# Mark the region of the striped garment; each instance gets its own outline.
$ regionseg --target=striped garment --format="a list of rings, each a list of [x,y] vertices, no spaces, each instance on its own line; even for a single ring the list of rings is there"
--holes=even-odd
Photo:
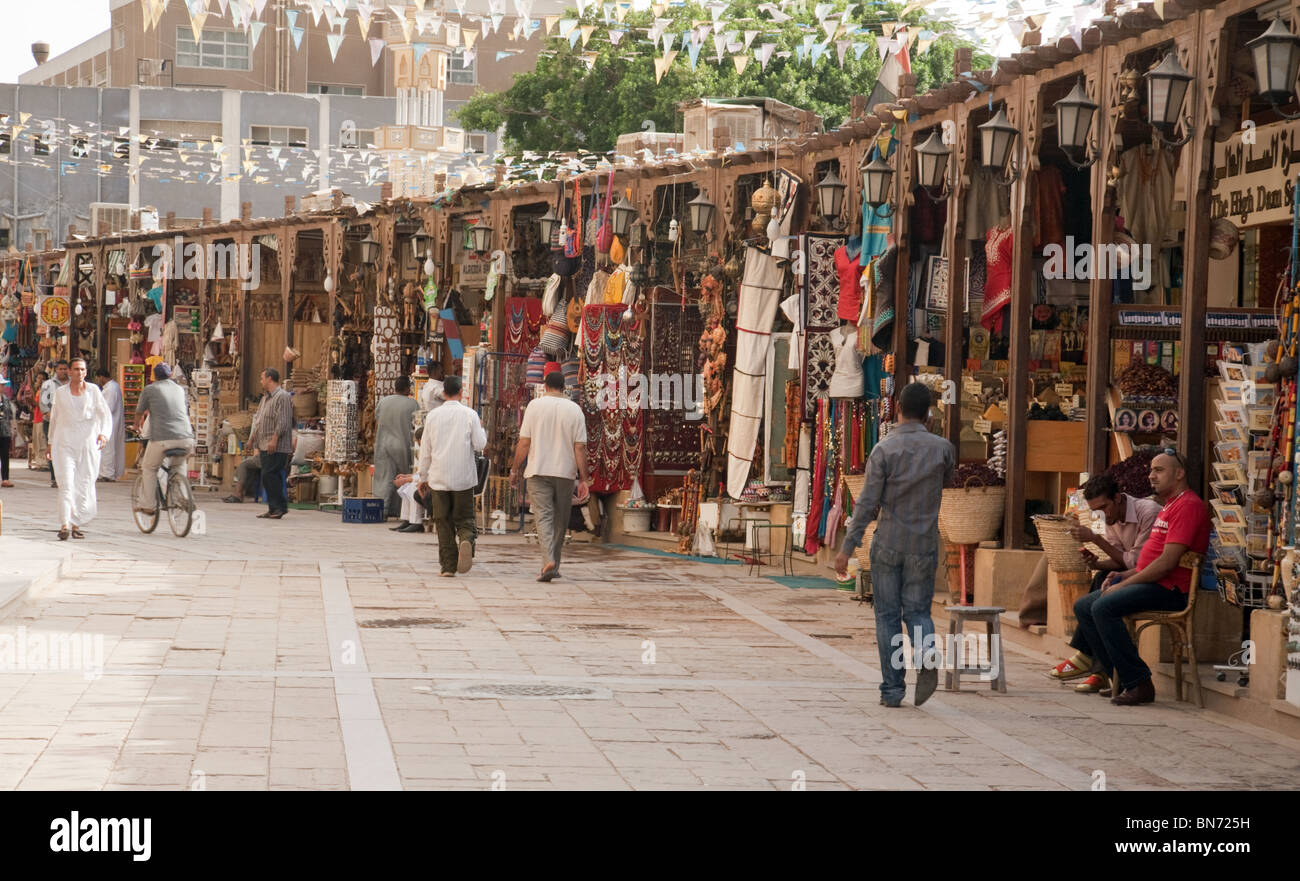
[[[264,396],[256,414],[250,434],[250,442],[260,451],[270,453],[293,453],[292,431],[294,424],[291,395],[279,385],[274,391]],[[277,437],[274,449],[268,446],[273,433]]]

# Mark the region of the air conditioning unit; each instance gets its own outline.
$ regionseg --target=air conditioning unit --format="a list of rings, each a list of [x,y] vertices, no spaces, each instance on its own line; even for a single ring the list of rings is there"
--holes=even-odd
[[[130,225],[130,205],[123,203],[91,202],[90,207],[90,236],[94,237],[128,231]]]

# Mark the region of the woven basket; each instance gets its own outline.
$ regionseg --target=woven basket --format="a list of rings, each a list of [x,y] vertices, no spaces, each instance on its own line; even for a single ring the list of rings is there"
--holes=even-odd
[[[870,550],[878,522],[874,519],[867,527],[864,533],[862,541],[855,553],[856,558],[862,571],[870,572]],[[865,475],[845,475],[843,479],[850,501],[856,500],[862,493],[866,479]]]
[[[1035,515],[1033,519],[1039,538],[1047,557],[1050,568],[1059,575],[1063,573],[1087,571],[1087,566],[1080,554],[1081,544],[1069,534],[1069,530],[1077,526],[1076,518],[1059,515]]]
[[[943,488],[939,519],[941,532],[946,536],[948,541],[958,544],[976,544],[997,539],[1003,522],[1006,490],[1005,486]]]

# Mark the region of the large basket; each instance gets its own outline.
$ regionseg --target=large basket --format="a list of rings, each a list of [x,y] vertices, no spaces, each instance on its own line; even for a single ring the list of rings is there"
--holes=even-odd
[[[1003,522],[1006,490],[1005,486],[943,488],[939,517],[940,529],[950,542],[958,544],[976,544],[997,539]]]
[[[1058,574],[1087,571],[1088,567],[1080,553],[1081,543],[1069,534],[1069,530],[1077,526],[1078,521],[1074,518],[1060,515],[1035,515],[1033,519],[1040,541],[1048,560],[1049,567]]]
[[[861,544],[855,552],[855,556],[862,571],[870,572],[870,550],[878,522],[874,519],[865,529]],[[845,487],[851,500],[855,501],[861,495],[866,479],[865,475],[844,475]]]

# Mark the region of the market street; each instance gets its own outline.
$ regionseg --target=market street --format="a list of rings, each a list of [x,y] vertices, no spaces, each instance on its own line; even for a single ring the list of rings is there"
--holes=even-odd
[[[3,555],[72,554],[64,572],[0,619],[0,639],[67,633],[102,635],[104,675],[27,669],[0,672],[0,787],[7,789],[526,789],[531,788],[1100,789],[1292,788],[1300,770],[1300,742],[1184,703],[1124,709],[1053,683],[1042,672],[1056,659],[1007,643],[1008,694],[994,694],[977,681],[957,695],[940,690],[922,709],[905,705],[892,710],[878,705],[878,670],[870,609],[833,590],[791,589],[734,565],[695,563],[623,548],[570,545],[559,581],[536,583],[537,549],[517,536],[484,536],[471,574],[438,580],[433,535],[400,535],[375,525],[343,525],[337,514],[294,510],[279,523],[256,520],[262,505],[222,505],[217,494],[198,495],[207,533],[177,540],[162,523],[155,535],[141,535],[128,517],[127,484],[99,484],[100,512],[83,541],[57,542],[48,479],[19,465],[3,496]]]

